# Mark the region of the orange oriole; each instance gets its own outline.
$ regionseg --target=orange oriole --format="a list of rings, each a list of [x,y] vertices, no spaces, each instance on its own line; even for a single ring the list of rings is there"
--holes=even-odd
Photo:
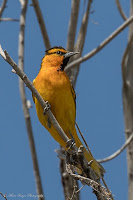
[[[47,50],[46,49],[46,54],[42,60],[42,62],[40,70],[37,76],[34,80],[33,83],[35,87],[40,94],[44,99],[46,101],[48,101],[51,106],[51,110],[54,115],[67,136],[71,139],[71,134],[72,135],[75,141],[77,147],[78,147],[82,144],[76,132],[75,126],[76,108],[76,102],[75,104],[76,97],[75,92],[66,73],[65,74],[64,69],[68,62],[70,57],[76,54],[76,52],[69,52],[62,47],[54,47]],[[33,95],[33,99],[35,103],[36,107],[36,111],[39,119],[42,125],[49,131],[52,136],[60,145],[66,149],[66,144],[54,127],[49,121],[48,116],[43,114],[43,109],[35,97]],[[105,171],[103,167],[93,158],[92,154],[85,149],[84,155],[88,162],[92,160],[93,160],[93,162],[91,166],[99,178],[102,177]]]

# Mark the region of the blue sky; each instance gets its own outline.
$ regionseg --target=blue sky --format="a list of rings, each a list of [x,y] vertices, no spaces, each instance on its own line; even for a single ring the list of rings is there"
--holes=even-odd
[[[128,28],[127,28],[101,51],[91,59],[81,64],[80,71],[75,89],[77,96],[77,121],[95,158],[99,159],[108,156],[118,149],[125,142],[122,96],[121,61],[127,42],[128,34]],[[29,198],[28,194],[36,195],[36,190],[34,177],[31,157],[23,114],[18,84],[18,78],[15,74],[11,73],[11,67],[0,57],[1,74],[0,85],[1,94],[0,115],[0,133],[1,137],[0,148],[0,156],[1,160],[0,169],[0,192],[7,193],[8,200],[17,199],[25,199],[35,199],[34,197]],[[59,160],[54,150],[59,148],[59,146],[39,122],[36,113],[34,104],[31,96],[31,92],[26,88],[27,98],[31,100],[33,107],[30,111],[36,147],[44,193],[46,199],[63,199],[63,195],[59,170]],[[109,1],[103,0],[101,1],[94,1],[92,5],[92,10],[94,13],[90,15],[86,40],[83,53],[83,56],[94,48],[120,25],[123,23],[115,5],[115,1]],[[39,0],[52,46],[57,45],[66,46],[68,25],[71,5],[71,1],[64,1],[60,0],[56,1],[45,1]],[[35,78],[40,68],[41,60],[45,53],[45,49],[34,11],[29,0],[26,24],[25,39],[25,71],[31,81]],[[127,165],[126,158],[126,151],[113,160],[103,164],[106,170],[105,179],[115,198],[123,200],[127,199],[128,193]],[[18,44],[19,22],[0,22],[0,42],[3,48],[7,50],[16,63],[18,62]],[[20,12],[20,4],[18,0],[8,1],[7,7],[4,13],[3,17],[19,18]],[[91,190],[86,185],[81,192],[81,199],[95,199],[95,196],[91,194]],[[129,5],[126,0],[122,0],[122,5],[127,16],[129,15]],[[81,1],[81,5],[79,17],[78,30],[84,10],[85,1]]]

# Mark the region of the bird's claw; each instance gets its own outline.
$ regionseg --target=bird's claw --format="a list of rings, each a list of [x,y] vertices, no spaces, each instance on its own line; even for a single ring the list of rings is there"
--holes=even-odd
[[[90,166],[90,168],[93,162],[93,160],[91,160],[88,162],[88,166]]]
[[[76,143],[71,139],[70,138],[67,142],[66,147],[67,148],[71,149],[74,145]]]
[[[45,106],[43,114],[45,115],[48,110],[49,110],[51,106],[48,101],[44,102],[46,103],[46,106]]]

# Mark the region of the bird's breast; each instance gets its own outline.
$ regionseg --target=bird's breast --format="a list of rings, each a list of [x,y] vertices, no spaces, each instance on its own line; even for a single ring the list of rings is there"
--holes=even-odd
[[[36,77],[35,84],[36,89],[37,89],[45,101],[48,101],[51,105],[51,111],[57,115],[57,111],[63,109],[61,110],[64,112],[68,112],[68,109],[70,109],[70,107],[75,107],[74,104],[74,102],[71,91],[70,83],[69,79],[64,71],[59,71],[56,69],[53,70],[51,69],[47,70],[44,70],[39,72],[38,76]],[[59,108],[60,106],[60,109]]]
[[[66,134],[68,134],[69,130],[71,133],[75,123],[75,117],[76,113],[75,108],[75,104],[71,90],[71,84],[68,77],[67,76],[64,71],[50,70],[43,70],[45,71],[40,71],[38,75],[35,80],[35,86],[38,91],[45,101],[48,101],[51,106],[51,110],[54,115]],[[41,123],[47,128],[47,120],[46,116],[44,116],[42,107],[41,106],[37,100],[35,102],[38,116]],[[52,129],[49,129],[54,138],[56,134],[58,135],[56,131],[53,131],[53,127]]]
[[[67,76],[64,71],[60,71],[53,69],[55,70],[44,70],[39,73],[36,79],[35,84],[36,89],[38,90],[41,95],[45,95],[45,98],[48,98],[48,96],[58,95],[64,93],[70,86],[70,82]]]

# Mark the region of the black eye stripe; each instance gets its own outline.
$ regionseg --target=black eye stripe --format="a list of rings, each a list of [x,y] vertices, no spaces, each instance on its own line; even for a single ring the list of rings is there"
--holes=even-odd
[[[62,55],[66,54],[64,52],[58,51],[57,50],[56,54]]]
[[[61,55],[65,55],[65,52],[62,52],[58,50],[59,51],[53,52],[46,52],[46,55],[56,54]]]

